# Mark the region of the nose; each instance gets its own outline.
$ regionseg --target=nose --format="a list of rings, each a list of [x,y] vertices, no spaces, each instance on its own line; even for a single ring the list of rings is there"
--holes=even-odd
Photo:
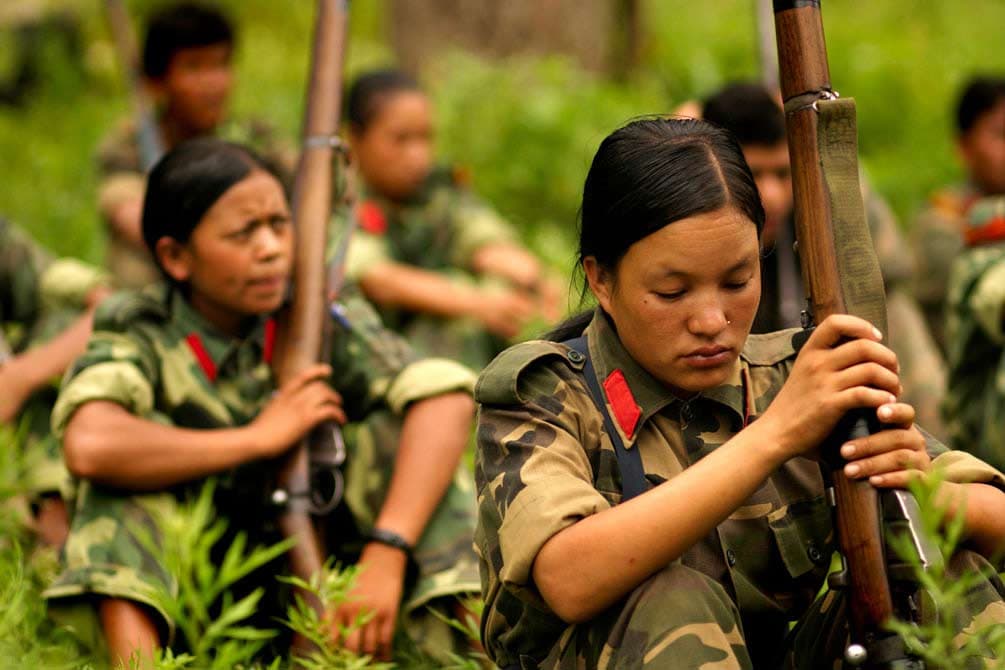
[[[687,322],[687,327],[692,334],[702,337],[714,337],[720,334],[728,324],[727,318],[720,302],[715,299],[708,299],[698,306]]]
[[[268,225],[263,225],[259,229],[256,239],[255,251],[257,256],[262,260],[271,260],[282,252],[283,245],[282,237],[283,233]]]

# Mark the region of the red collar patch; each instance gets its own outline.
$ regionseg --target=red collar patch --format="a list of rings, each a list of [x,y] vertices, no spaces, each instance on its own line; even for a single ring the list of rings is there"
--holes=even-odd
[[[637,404],[624,376],[621,370],[617,369],[608,375],[603,384],[608,401],[613,411],[614,416],[623,432],[629,439],[633,437],[638,421],[643,411]]]
[[[191,352],[210,383],[214,384],[218,373],[216,365],[206,349],[199,334],[195,332],[191,332],[186,336],[185,340]],[[263,351],[263,362],[271,364],[274,352],[277,326],[275,319],[269,317],[264,324]]]
[[[376,235],[383,235],[387,229],[387,221],[383,211],[374,201],[363,201],[358,204],[356,208],[356,214],[360,227],[367,232]]]

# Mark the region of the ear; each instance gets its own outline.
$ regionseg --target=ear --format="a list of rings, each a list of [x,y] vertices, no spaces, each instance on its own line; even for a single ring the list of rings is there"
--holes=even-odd
[[[156,244],[155,251],[157,262],[174,281],[181,283],[189,281],[194,263],[191,253],[187,246],[170,237],[161,237]]]
[[[611,315],[611,300],[614,288],[614,280],[613,273],[604,267],[592,256],[587,256],[582,262],[588,285],[591,291],[604,311]]]

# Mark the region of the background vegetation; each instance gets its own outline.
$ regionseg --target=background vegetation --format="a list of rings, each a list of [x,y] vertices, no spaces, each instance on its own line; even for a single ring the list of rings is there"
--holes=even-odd
[[[757,77],[758,69],[753,0],[721,0],[699,4],[680,0],[644,0],[645,34],[640,66],[628,81],[614,83],[583,72],[561,57],[523,58],[487,64],[460,53],[449,56],[424,74],[440,113],[443,156],[471,168],[476,188],[519,226],[533,246],[561,268],[569,268],[578,195],[589,160],[600,139],[618,124],[635,115],[667,111],[690,97],[702,97],[732,79]],[[951,111],[960,83],[975,71],[1005,70],[1005,50],[996,49],[1005,20],[1005,3],[995,0],[901,2],[882,0],[867,3],[833,0],[825,4],[824,15],[834,86],[859,102],[862,159],[876,185],[906,221],[932,187],[960,178],[952,147]],[[56,43],[49,44],[42,85],[24,109],[0,108],[0,212],[22,224],[57,252],[100,262],[103,238],[95,211],[93,153],[102,134],[130,110],[97,0],[61,0],[76,7],[85,30],[85,58],[72,57]],[[295,137],[301,110],[313,3],[260,0],[220,0],[241,25],[235,115],[263,117]],[[386,0],[360,0],[353,5],[349,72],[393,61],[386,35]],[[0,76],[9,65],[10,31],[0,30]],[[159,3],[153,0],[130,0],[131,10],[139,20]]]

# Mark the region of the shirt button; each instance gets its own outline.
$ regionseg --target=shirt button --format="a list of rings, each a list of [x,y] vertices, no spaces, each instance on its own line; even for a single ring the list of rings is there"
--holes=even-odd
[[[727,549],[726,554],[726,559],[729,567],[734,567],[736,563],[736,555],[733,549]]]
[[[580,363],[585,360],[585,356],[577,350],[570,350],[567,355],[569,360],[574,363]]]
[[[808,546],[807,550],[808,558],[815,563],[819,563],[824,557],[822,553],[815,544],[816,543],[811,542]]]

